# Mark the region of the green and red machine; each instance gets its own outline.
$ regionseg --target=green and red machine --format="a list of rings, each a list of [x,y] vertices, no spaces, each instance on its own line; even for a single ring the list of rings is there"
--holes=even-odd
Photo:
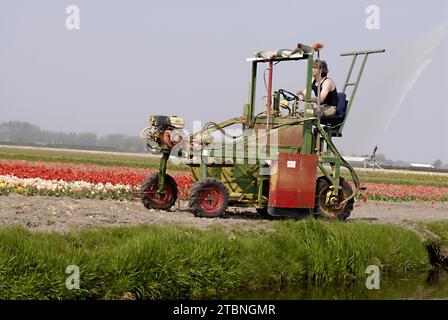
[[[323,218],[345,220],[353,209],[354,198],[360,190],[359,180],[354,169],[343,159],[332,141],[332,137],[340,137],[356,93],[368,56],[386,50],[370,50],[345,53],[340,56],[353,56],[342,91],[338,93],[339,101],[336,116],[323,118],[316,112],[311,99],[312,71],[315,55],[319,59],[321,44],[307,46],[299,43],[293,50],[263,51],[248,59],[252,64],[249,100],[244,106],[243,116],[234,118],[222,123],[207,122],[199,132],[183,136],[184,120],[175,116],[151,116],[148,127],[142,130],[141,137],[147,140],[148,151],[161,155],[159,172],[150,176],[141,186],[140,194],[144,207],[167,210],[174,205],[179,194],[175,180],[166,173],[167,162],[172,156],[191,167],[194,181],[189,197],[189,206],[196,215],[202,217],[219,217],[224,215],[228,206],[253,207],[263,216],[280,216],[301,218],[311,215]],[[273,90],[273,74],[275,64],[303,60],[307,65],[305,102],[302,109],[296,95],[283,89]],[[268,77],[266,110],[255,115],[257,72],[260,64],[267,64]],[[341,166],[350,171],[354,184],[354,191],[341,176]],[[355,80],[351,83],[352,73],[358,57],[363,59]],[[233,125],[241,126],[241,134],[237,136],[228,133],[226,129]],[[212,142],[215,134],[220,134],[224,140]],[[352,90],[348,99],[346,93],[349,86]]]

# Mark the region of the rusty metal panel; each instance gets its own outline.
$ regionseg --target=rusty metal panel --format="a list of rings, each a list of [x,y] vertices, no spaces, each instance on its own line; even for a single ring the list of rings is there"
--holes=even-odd
[[[274,162],[271,171],[269,201],[269,206],[273,207],[288,208],[313,208],[315,203],[315,193],[317,173],[317,160],[318,156],[315,154],[301,154],[279,153],[278,161]]]
[[[271,138],[270,139],[272,147],[283,146],[292,146],[296,147],[298,146],[302,146],[303,129],[303,125],[299,125],[289,126],[274,131],[270,134]],[[264,134],[267,125],[257,124],[254,127],[255,132],[258,134],[261,129]],[[277,139],[274,139],[274,134],[277,135]],[[277,141],[276,145],[271,141]]]
[[[280,146],[302,146],[303,130],[303,125],[295,125],[279,129],[278,133],[279,135],[279,142],[278,142]]]

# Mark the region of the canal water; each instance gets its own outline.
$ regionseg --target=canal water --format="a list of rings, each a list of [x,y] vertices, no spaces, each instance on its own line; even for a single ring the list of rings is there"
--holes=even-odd
[[[323,299],[328,300],[359,300],[357,299],[368,300],[372,299],[379,300],[412,299],[448,299],[448,270],[440,270],[409,277],[385,278],[380,278],[380,289],[367,289],[364,283],[354,286],[318,285],[309,285],[305,287],[291,287],[280,289],[269,289],[259,290],[255,292],[243,292],[223,297],[223,299],[264,300],[319,300]]]

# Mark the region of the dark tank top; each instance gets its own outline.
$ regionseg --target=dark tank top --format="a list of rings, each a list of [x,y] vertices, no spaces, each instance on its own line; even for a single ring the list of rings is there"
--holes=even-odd
[[[325,104],[331,106],[337,106],[338,104],[338,96],[336,86],[335,89],[329,92],[326,97],[324,101],[321,101],[321,104]],[[314,80],[312,84],[312,89],[316,97],[317,97],[318,93],[318,88],[316,84],[315,85],[316,80]],[[321,83],[321,87],[324,81],[329,78],[326,77]]]

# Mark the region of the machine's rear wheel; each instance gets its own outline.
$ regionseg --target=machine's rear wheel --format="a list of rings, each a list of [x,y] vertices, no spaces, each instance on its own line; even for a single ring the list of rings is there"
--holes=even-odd
[[[159,173],[154,173],[147,178],[142,184],[140,189],[140,193],[141,199],[145,207],[149,209],[159,209],[166,210],[173,206],[178,196],[178,190],[177,185],[175,181],[170,175],[166,174],[165,179],[164,189],[162,193],[157,193],[158,187],[158,183]]]
[[[339,220],[343,221],[347,219],[353,209],[354,199],[352,198],[341,207],[343,208],[337,208],[340,203],[347,198],[353,194],[352,189],[344,179],[340,177],[339,190],[338,195],[333,201],[333,203],[326,203],[327,192],[331,190],[330,188],[331,184],[325,177],[321,177],[317,179],[316,190],[316,203],[315,214],[317,218],[327,219],[332,220]]]
[[[270,219],[274,218],[268,213],[268,208],[266,207],[262,208],[256,208],[256,210],[261,217],[265,219]]]
[[[196,216],[203,217],[208,217],[210,218],[223,216],[228,205],[229,195],[228,190],[222,182],[214,178],[205,178],[195,183],[192,188],[189,198],[189,207],[192,209]]]

